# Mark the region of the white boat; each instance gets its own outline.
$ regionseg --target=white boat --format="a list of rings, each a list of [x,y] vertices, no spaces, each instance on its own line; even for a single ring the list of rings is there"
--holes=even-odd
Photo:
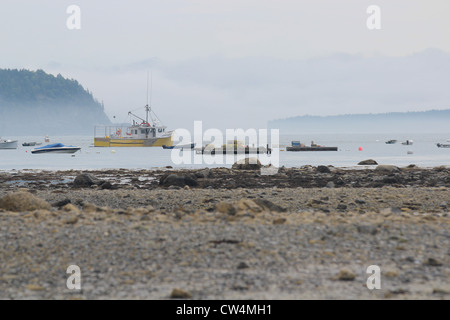
[[[0,137],[0,149],[17,149],[18,144],[18,140],[5,140]]]
[[[406,142],[402,142],[402,145],[413,145],[413,140],[406,140]]]
[[[45,146],[38,148],[36,148],[30,152],[33,154],[56,153],[74,153],[80,150],[81,148],[82,147],[75,146],[65,145],[61,143],[56,143],[58,144],[53,144]]]
[[[162,148],[165,149],[194,149],[195,147],[195,143],[189,143],[191,144],[175,145],[169,146],[163,145]]]

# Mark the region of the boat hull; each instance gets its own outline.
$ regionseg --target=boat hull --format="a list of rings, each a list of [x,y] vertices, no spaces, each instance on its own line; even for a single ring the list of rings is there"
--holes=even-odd
[[[194,149],[195,145],[195,143],[191,143],[193,144],[181,145],[171,145],[173,146],[163,145],[162,148],[165,149]]]
[[[76,152],[80,150],[82,148],[77,147],[73,148],[69,147],[66,148],[52,148],[44,149],[32,150],[31,153],[34,154],[54,153],[65,154],[71,154]]]
[[[286,151],[294,151],[298,152],[303,151],[338,151],[338,147],[298,147],[294,146],[292,147],[288,147],[287,146]]]
[[[23,143],[22,146],[36,146],[36,142],[30,142],[28,143]]]
[[[12,141],[4,141],[0,142],[0,149],[17,149],[18,145],[18,141],[16,140]]]
[[[97,136],[94,140],[94,146],[97,147],[161,147],[164,145],[168,146],[172,146],[173,144],[172,138],[170,137],[160,138],[139,139],[123,138],[99,138]]]

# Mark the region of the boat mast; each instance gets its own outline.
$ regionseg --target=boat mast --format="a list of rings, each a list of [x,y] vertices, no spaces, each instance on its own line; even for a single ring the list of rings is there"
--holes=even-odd
[[[147,97],[146,114],[146,122],[149,123],[149,114],[151,111],[151,100],[149,102],[149,71],[147,71]],[[152,86],[152,80],[150,83],[150,86]],[[150,99],[151,99],[151,95],[150,94]],[[152,75],[151,73],[151,77],[152,79]],[[151,91],[152,93],[152,89],[151,87]]]

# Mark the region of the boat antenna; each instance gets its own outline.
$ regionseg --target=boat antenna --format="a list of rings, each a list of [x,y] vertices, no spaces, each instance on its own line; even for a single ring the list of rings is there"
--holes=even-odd
[[[146,114],[146,121],[148,124],[148,116],[151,110],[151,99],[149,103],[149,71],[147,71],[147,97]]]

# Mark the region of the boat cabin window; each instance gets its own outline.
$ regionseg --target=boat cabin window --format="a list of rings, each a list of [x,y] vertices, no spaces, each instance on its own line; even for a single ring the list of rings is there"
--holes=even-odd
[[[162,132],[162,129],[158,129],[158,132]]]
[[[135,134],[137,135],[138,134],[138,130],[135,130]]]
[[[145,129],[141,129],[141,134],[145,134]]]

